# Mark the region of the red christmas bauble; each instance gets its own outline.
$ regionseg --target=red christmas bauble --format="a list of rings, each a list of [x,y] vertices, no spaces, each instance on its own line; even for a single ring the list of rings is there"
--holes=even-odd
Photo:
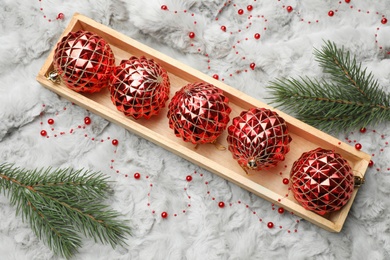
[[[231,109],[229,106],[229,101],[227,97],[223,95],[223,91],[211,84],[203,82],[194,83],[188,84],[175,93],[168,106],[168,112],[167,116],[169,120],[169,127],[174,130],[175,135],[182,138],[185,141],[195,144],[214,143],[224,130],[225,130],[230,119],[229,116]]]
[[[127,116],[131,116],[136,119],[143,117],[149,120],[153,115],[157,115],[164,106],[169,98],[170,88],[170,83],[168,75],[165,69],[152,59],[148,59],[145,57],[135,57],[133,56],[127,60],[123,60],[119,66],[115,67],[110,80],[109,88],[112,101],[119,111],[123,112]]]
[[[108,85],[108,81],[111,73],[115,65],[115,58],[110,46],[102,37],[94,33],[80,30],[76,32],[70,32],[59,41],[54,52],[53,63],[54,68],[66,86],[75,91],[80,92],[92,93],[99,91],[104,87]]]
[[[231,125],[228,128],[228,138],[227,136],[228,148],[232,154],[234,159],[236,159],[241,167],[245,169],[259,170],[276,166],[279,161],[283,161],[290,149],[289,144],[292,139],[289,134],[288,128],[284,119],[275,112],[264,108],[253,108],[242,112],[239,116],[234,118]]]
[[[322,148],[319,148],[303,153],[299,159],[294,162],[290,174],[290,179],[291,189],[295,198],[305,209],[316,212],[321,215],[341,209],[347,203],[351,196],[354,189],[354,176],[351,168],[348,162],[339,154],[331,150],[327,150]]]

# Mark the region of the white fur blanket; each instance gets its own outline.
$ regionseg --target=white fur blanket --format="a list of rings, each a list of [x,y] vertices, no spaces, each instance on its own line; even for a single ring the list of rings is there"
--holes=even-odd
[[[81,0],[77,1],[55,0],[0,0],[0,160],[27,168],[46,167],[70,167],[102,171],[112,179],[114,192],[110,198],[111,205],[131,221],[133,235],[127,239],[128,247],[113,249],[109,246],[96,244],[87,238],[76,259],[390,259],[390,192],[389,133],[388,124],[371,127],[363,134],[357,130],[352,133],[343,133],[339,138],[361,143],[365,152],[373,155],[374,166],[367,170],[366,183],[360,190],[341,233],[330,233],[287,213],[282,214],[270,203],[107,121],[75,105],[42,87],[35,78],[44,61],[73,14],[78,12],[148,45],[210,75],[218,74],[220,80],[262,101],[267,103],[267,83],[275,78],[305,76],[321,78],[323,74],[313,56],[313,48],[320,48],[324,40],[330,40],[352,52],[373,74],[386,91],[390,90],[390,22],[382,24],[381,19],[386,16],[390,21],[389,0],[348,1],[340,0],[244,0],[238,1],[208,0],[204,1],[188,0]],[[9,204],[8,199],[0,194],[0,259],[58,259],[32,232]],[[46,129],[50,138],[43,138],[40,134],[41,129]],[[84,127],[85,116],[91,117],[91,125]],[[276,226],[272,229],[267,228],[266,223],[272,221]],[[56,20],[58,12],[65,15],[64,20]],[[192,30],[197,35],[193,40],[187,36]],[[218,207],[217,201],[225,201],[224,209]],[[163,220],[160,215],[164,210],[169,217]],[[137,180],[132,176],[138,171],[142,177]],[[115,147],[110,143],[113,138],[120,143]],[[186,180],[188,174],[194,178],[189,184]],[[54,125],[48,125],[48,119],[54,119]],[[252,62],[256,64],[255,70],[249,69]],[[260,39],[254,39],[255,33],[260,33]],[[292,12],[287,12],[287,6],[292,6]],[[327,15],[330,10],[335,11],[333,16]],[[168,10],[162,10],[161,5],[166,5]],[[238,9],[243,9],[243,15],[238,14]],[[226,33],[220,27],[226,25]],[[248,11],[248,4],[254,8]]]

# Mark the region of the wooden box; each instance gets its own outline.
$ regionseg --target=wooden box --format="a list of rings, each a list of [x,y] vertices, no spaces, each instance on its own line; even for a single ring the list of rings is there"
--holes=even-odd
[[[349,161],[354,173],[358,176],[363,177],[370,160],[370,156],[339,140],[251,97],[182,63],[86,17],[79,14],[75,14],[60,39],[71,31],[86,30],[96,33],[104,38],[111,46],[116,58],[117,64],[123,59],[127,59],[131,56],[144,56],[152,58],[168,71],[171,83],[171,97],[180,88],[190,82],[197,82],[202,81],[211,83],[220,88],[229,99],[232,110],[231,118],[235,117],[242,111],[254,107],[263,107],[272,109],[285,119],[288,124],[292,139],[290,152],[286,156],[286,160],[271,170],[245,173],[234,159],[229,150],[221,151],[214,146],[209,144],[201,145],[196,149],[193,144],[183,142],[181,138],[176,137],[168,125],[167,108],[161,111],[159,115],[147,120],[142,119],[136,120],[124,116],[112,103],[107,89],[95,94],[79,94],[69,89],[62,84],[56,84],[47,79],[46,75],[53,70],[52,62],[55,45],[36,78],[43,86],[86,109],[180,156],[205,169],[218,175],[263,198],[329,231],[338,232],[342,229],[358,189],[355,190],[351,199],[340,211],[323,216],[306,210],[296,202],[292,195],[285,197],[288,192],[288,186],[283,184],[282,179],[287,177],[294,161],[298,159],[302,153],[318,147],[332,149]],[[226,131],[217,141],[227,148]],[[283,176],[279,175],[283,171]]]

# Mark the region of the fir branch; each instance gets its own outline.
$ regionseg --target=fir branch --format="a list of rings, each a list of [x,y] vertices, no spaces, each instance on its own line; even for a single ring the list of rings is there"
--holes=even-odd
[[[23,221],[28,221],[34,233],[47,244],[55,254],[68,258],[74,255],[81,246],[81,238],[79,233],[105,244],[110,244],[113,248],[117,245],[125,245],[125,236],[130,234],[130,230],[124,221],[119,220],[120,214],[101,203],[109,189],[107,178],[100,173],[87,171],[69,169],[54,169],[26,170],[15,167],[11,164],[0,164],[0,189],[10,200],[11,205],[16,206],[16,215],[21,214]]]
[[[374,125],[384,121],[390,120],[390,95],[381,90],[377,80],[375,80],[372,73],[367,73],[366,69],[362,69],[362,65],[357,63],[356,58],[351,56],[349,52],[345,52],[344,48],[338,49],[334,43],[328,42],[319,50],[315,49],[316,60],[326,73],[330,75],[330,80],[313,80],[307,77],[301,77],[298,79],[278,79],[271,82],[269,86],[272,96],[272,102],[281,106],[294,113],[297,118],[307,123],[324,130],[333,131],[340,131],[364,127],[368,125]]]

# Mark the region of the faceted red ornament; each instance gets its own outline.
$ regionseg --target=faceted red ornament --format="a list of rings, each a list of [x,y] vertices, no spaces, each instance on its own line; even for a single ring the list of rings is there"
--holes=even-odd
[[[194,144],[214,143],[224,130],[225,130],[230,119],[229,116],[231,109],[228,103],[229,102],[228,98],[223,95],[223,91],[211,84],[202,82],[188,84],[175,93],[168,107],[168,112],[167,116],[169,120],[169,127],[174,130],[175,135],[182,138],[186,142],[190,142]]]
[[[239,116],[234,118],[231,125],[228,128],[228,134],[227,141],[229,145],[228,149],[232,152],[233,158],[237,160],[240,166],[245,169],[259,170],[276,166],[279,161],[283,161],[290,149],[289,144],[292,140],[289,134],[287,125],[284,119],[279,116],[276,112],[263,108],[252,108],[247,111],[243,111]]]
[[[321,215],[341,209],[347,203],[351,196],[354,189],[354,176],[349,163],[338,154],[333,151],[319,148],[303,153],[299,159],[294,162],[290,174],[291,189],[295,198],[305,209],[316,212]]]
[[[104,87],[108,85],[108,81],[111,73],[115,65],[115,58],[110,46],[103,38],[94,33],[82,30],[75,32],[70,32],[58,43],[54,53],[53,62],[54,68],[66,86],[77,92],[84,92],[91,93],[99,91]]]
[[[170,82],[166,70],[153,60],[142,57],[138,58],[133,56],[127,60],[123,60],[119,66],[115,67],[110,80],[109,89],[112,101],[119,111],[123,112],[127,116],[131,116],[136,119],[143,117],[149,120],[153,115],[157,115],[162,108],[165,107],[166,102],[169,98],[170,88]]]

